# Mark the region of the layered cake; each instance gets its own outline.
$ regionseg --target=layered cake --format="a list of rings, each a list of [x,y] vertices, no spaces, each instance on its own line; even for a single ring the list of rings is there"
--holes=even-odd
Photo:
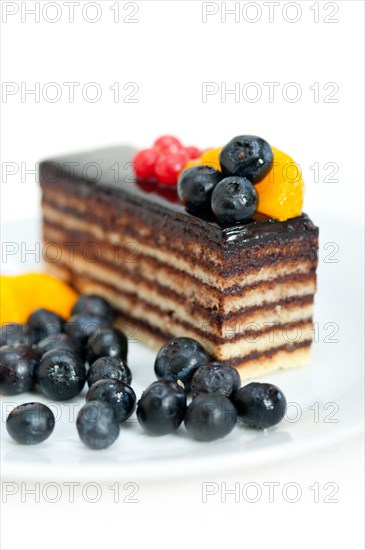
[[[316,282],[318,230],[306,214],[301,212],[302,180],[280,175],[280,181],[270,181],[278,168],[275,160],[281,153],[274,149],[271,157],[266,150],[238,140],[231,150],[210,150],[202,156],[199,152],[186,154],[182,151],[158,152],[158,147],[143,154],[128,146],[113,147],[50,159],[40,164],[40,180],[42,189],[43,229],[48,270],[72,285],[80,292],[102,295],[119,311],[118,323],[131,338],[157,349],[173,336],[187,336],[198,340],[215,359],[238,368],[243,379],[275,370],[295,367],[308,363],[313,331],[312,313]],[[257,168],[248,162],[247,175],[239,166],[240,160],[249,161],[248,144]],[[162,156],[162,167],[157,171],[158,155]],[[175,175],[182,170],[177,188]]]

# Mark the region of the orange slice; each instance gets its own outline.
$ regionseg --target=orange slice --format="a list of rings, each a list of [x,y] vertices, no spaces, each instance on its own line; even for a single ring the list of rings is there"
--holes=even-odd
[[[203,153],[200,158],[200,164],[203,164],[211,166],[217,170],[221,171],[221,169],[219,161],[219,155],[222,149],[222,147],[218,147],[220,148],[210,149],[208,150]]]
[[[274,156],[273,165],[267,176],[255,186],[259,198],[257,211],[260,213],[282,221],[298,216],[302,213],[304,190],[304,182],[303,182],[300,168],[289,155],[273,147]]]
[[[211,149],[206,150],[201,156],[195,159],[189,160],[185,165],[180,173],[185,170],[193,166],[204,165],[212,166],[214,168],[221,171],[219,160],[219,155],[222,149],[222,147],[219,148]]]
[[[38,308],[45,308],[55,312],[66,318],[70,317],[71,310],[78,296],[76,292],[64,282],[48,274],[42,273],[31,273],[17,276],[4,276],[0,277],[0,324],[12,322],[17,322],[21,323],[25,322],[32,311]]]

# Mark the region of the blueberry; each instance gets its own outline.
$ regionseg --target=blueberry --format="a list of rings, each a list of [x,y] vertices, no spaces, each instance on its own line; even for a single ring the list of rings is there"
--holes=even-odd
[[[180,381],[184,384],[186,393],[190,391],[190,385],[194,372],[200,367],[209,363],[209,356],[199,342],[191,338],[183,337],[179,337],[171,340],[164,345],[159,351],[156,357],[154,368],[157,378],[175,382]]]
[[[55,335],[62,332],[65,321],[61,316],[49,310],[43,308],[39,308],[32,312],[29,317],[27,322],[29,329],[35,333],[37,341],[49,336]]]
[[[265,177],[272,167],[273,161],[273,153],[269,144],[264,140],[256,136],[246,135],[234,137],[222,150],[219,157],[219,161],[224,175],[229,176],[231,175],[244,177],[250,180],[254,185]]]
[[[86,345],[86,358],[90,365],[99,358],[108,356],[111,357],[126,360],[128,348],[128,340],[124,333],[118,329],[114,328],[105,328],[100,330],[96,330],[89,338]]]
[[[103,401],[90,401],[85,404],[79,412],[76,423],[77,428],[80,438],[85,445],[96,450],[104,449],[112,445],[119,435],[120,428],[115,416],[113,407],[110,404]]]
[[[103,401],[108,403],[113,406],[116,418],[119,423],[126,421],[134,412],[136,404],[136,396],[132,388],[128,385],[118,380],[112,379],[100,379],[93,384],[88,391],[86,397],[86,401]]]
[[[187,208],[194,211],[210,210],[210,201],[212,192],[215,186],[223,177],[221,172],[210,166],[202,165],[198,165],[187,169],[182,172],[178,180],[178,195]]]
[[[102,357],[93,362],[87,373],[86,378],[89,387],[99,380],[105,378],[110,379],[115,379],[123,382],[126,384],[130,385],[132,381],[132,374],[126,362],[121,359],[110,357]]]
[[[227,365],[223,365],[216,361],[214,361],[205,366],[200,367],[194,374],[191,384],[192,394],[195,398],[198,394],[205,393],[219,393],[229,398],[231,398],[241,385],[240,377],[238,371],[234,368]]]
[[[7,418],[6,423],[6,427],[9,434],[15,441],[21,444],[30,445],[41,443],[49,437],[54,430],[55,420],[53,412],[46,405],[36,402],[31,402],[20,405],[13,409]]]
[[[160,436],[165,435],[174,431],[179,427],[184,418],[186,410],[186,395],[184,390],[177,383],[160,380],[151,384],[143,393],[138,403],[137,410],[137,417],[140,424],[145,430],[152,435]]]
[[[254,187],[250,181],[244,177],[232,176],[224,179],[214,188],[211,199],[212,211],[220,223],[224,225],[231,225],[238,224],[247,220],[255,213],[258,201],[257,193]]]
[[[84,294],[79,297],[74,305],[72,309],[72,315],[81,314],[85,314],[89,316],[103,317],[108,320],[108,321],[111,326],[114,322],[116,316],[115,311],[112,307],[106,300],[99,296],[95,295],[88,294]]]
[[[29,326],[27,324],[15,323],[6,323],[0,327],[0,347],[7,345],[12,345],[20,343],[31,345],[35,344],[37,340],[37,337],[34,331],[30,330]]]
[[[187,430],[195,439],[203,441],[212,441],[223,437],[229,434],[235,426],[237,419],[237,412],[235,407],[231,401],[226,396],[216,393],[210,393],[208,394],[200,394],[192,401],[187,410],[185,418],[185,425]]]
[[[49,398],[55,400],[65,400],[70,399],[78,395],[84,387],[86,375],[86,370],[83,362],[78,355],[71,351],[64,349],[57,349],[46,352],[42,357],[36,375],[40,390]]]
[[[253,382],[241,388],[235,395],[233,400],[238,412],[239,419],[247,426],[258,429],[265,429],[278,423],[283,419],[286,409],[286,399],[282,391],[277,387],[271,384]]]
[[[56,335],[47,337],[39,341],[36,348],[40,356],[47,352],[51,350],[60,349],[65,349],[71,351],[82,357],[82,348],[79,342],[72,338],[66,334],[62,333]]]
[[[70,336],[78,341],[81,345],[85,345],[88,339],[94,332],[103,328],[109,328],[110,322],[104,317],[95,316],[86,314],[76,314],[71,316],[69,320],[65,323],[64,328],[64,332]]]
[[[35,349],[25,344],[18,344],[0,347],[0,393],[8,395],[14,395],[29,391],[34,387],[35,379],[35,372],[38,362],[38,354]]]

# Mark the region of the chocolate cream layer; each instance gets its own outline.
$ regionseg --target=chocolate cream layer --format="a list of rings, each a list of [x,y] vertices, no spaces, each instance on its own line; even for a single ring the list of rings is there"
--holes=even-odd
[[[284,222],[265,220],[255,221],[233,228],[221,228],[211,219],[202,220],[186,212],[173,192],[124,176],[120,181],[110,180],[110,167],[119,161],[124,170],[130,170],[131,149],[114,148],[110,150],[41,163],[41,178],[43,191],[44,235],[47,243],[56,243],[61,252],[61,257],[49,262],[54,271],[71,281],[83,292],[96,292],[111,300],[126,317],[143,324],[140,328],[141,333],[150,332],[151,338],[157,340],[175,335],[187,335],[203,340],[209,351],[222,360],[239,360],[253,353],[268,354],[275,349],[288,354],[293,352],[295,344],[310,343],[312,336],[311,320],[317,258],[317,230],[306,215]],[[96,166],[95,178],[89,175],[94,162]]]

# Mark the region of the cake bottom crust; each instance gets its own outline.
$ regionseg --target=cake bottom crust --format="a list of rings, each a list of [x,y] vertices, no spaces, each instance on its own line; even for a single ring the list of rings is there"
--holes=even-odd
[[[285,350],[283,347],[273,348],[256,352],[254,357],[242,357],[242,361],[237,355],[232,361],[228,360],[219,360],[224,364],[232,364],[239,372],[242,380],[252,379],[278,370],[286,370],[295,368],[306,365],[310,363],[311,333],[309,333],[308,339],[304,339],[299,346],[290,348],[289,345]],[[166,342],[168,338],[157,330],[151,330],[149,326],[132,318],[119,315],[116,324],[126,333],[131,345],[134,342],[143,344],[157,352]],[[57,265],[47,264],[48,271],[65,280],[70,279],[70,271]],[[85,291],[90,291],[87,287]]]
[[[311,360],[311,347],[310,344],[297,348],[291,350],[275,349],[268,355],[263,354],[251,359],[247,360],[242,359],[242,363],[235,359],[234,366],[239,372],[242,381],[262,376],[275,371],[292,369],[308,365]],[[138,342],[156,351],[156,352],[166,343],[166,339],[161,336],[139,326],[138,327]],[[131,323],[123,317],[119,317],[117,325],[124,328],[128,335],[128,327]],[[129,336],[133,342],[133,336],[132,332]]]

